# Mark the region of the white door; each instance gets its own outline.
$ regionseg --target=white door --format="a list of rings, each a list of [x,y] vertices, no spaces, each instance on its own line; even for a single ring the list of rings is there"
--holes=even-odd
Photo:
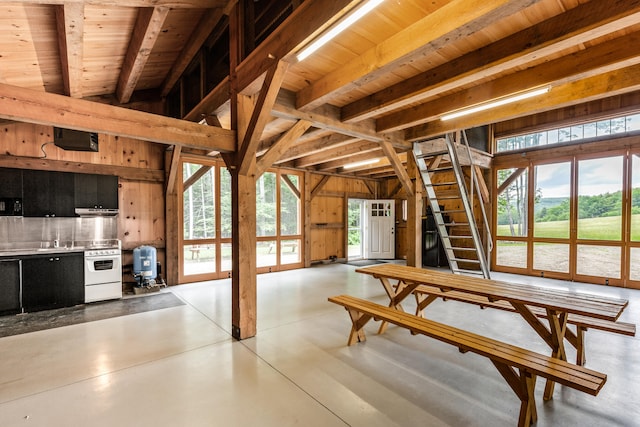
[[[371,200],[367,202],[367,217],[368,241],[366,258],[371,259],[391,259],[395,258],[395,214],[394,210],[395,204],[395,200]]]

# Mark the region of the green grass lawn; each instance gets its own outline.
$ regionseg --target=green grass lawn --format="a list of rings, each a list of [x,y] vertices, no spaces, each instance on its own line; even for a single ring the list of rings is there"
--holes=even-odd
[[[621,216],[616,217],[609,217],[582,219],[578,221],[578,239],[607,240],[621,240]],[[535,237],[556,238],[569,238],[569,221],[536,222],[534,229]],[[640,215],[633,215],[631,219],[631,240],[636,241],[640,241]],[[509,225],[499,225],[497,231],[497,236],[510,236]]]

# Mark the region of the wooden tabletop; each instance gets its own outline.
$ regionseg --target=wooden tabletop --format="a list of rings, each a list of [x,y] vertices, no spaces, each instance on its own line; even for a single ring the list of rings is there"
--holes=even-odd
[[[487,297],[491,300],[502,300],[550,309],[563,312],[572,313],[613,321],[617,320],[628,303],[628,300],[606,297],[598,295],[574,291],[553,289],[524,284],[518,284],[464,275],[456,275],[449,273],[389,263],[370,266],[356,269],[356,272],[372,275],[377,278],[384,277],[391,279],[400,280],[407,284],[426,284],[438,287],[443,290],[454,290]]]

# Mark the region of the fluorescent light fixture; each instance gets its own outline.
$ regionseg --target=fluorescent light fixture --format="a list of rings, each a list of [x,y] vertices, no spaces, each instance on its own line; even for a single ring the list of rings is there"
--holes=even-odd
[[[526,99],[540,95],[548,92],[552,88],[549,86],[546,87],[532,90],[520,93],[471,107],[459,110],[446,114],[441,117],[441,120],[448,120],[486,110],[504,105]]]
[[[336,25],[330,28],[331,29],[315,40],[296,55],[297,61],[302,61],[319,49],[328,42],[343,31],[361,18],[385,0],[368,0]]]
[[[351,163],[344,166],[343,165],[343,169],[349,169],[367,165],[376,163],[380,160],[377,158],[373,158],[375,159],[370,159],[362,161]]]

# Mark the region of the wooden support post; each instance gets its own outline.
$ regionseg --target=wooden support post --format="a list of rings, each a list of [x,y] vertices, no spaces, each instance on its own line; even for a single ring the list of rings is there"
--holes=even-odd
[[[256,184],[255,177],[251,175],[240,175],[235,168],[232,172],[232,269],[232,336],[237,339],[243,339],[255,336],[257,328],[256,315],[257,297],[256,288],[257,284],[256,273]]]
[[[309,172],[305,172],[304,179],[304,197],[303,201],[304,205],[304,245],[304,264],[305,268],[311,267],[311,202],[312,198],[311,179],[311,175]]]
[[[412,178],[413,188],[413,192],[408,195],[407,206],[407,266],[422,267],[422,222],[423,200],[423,188],[420,180],[416,178],[419,172],[413,156],[407,156],[407,161],[408,175]]]

